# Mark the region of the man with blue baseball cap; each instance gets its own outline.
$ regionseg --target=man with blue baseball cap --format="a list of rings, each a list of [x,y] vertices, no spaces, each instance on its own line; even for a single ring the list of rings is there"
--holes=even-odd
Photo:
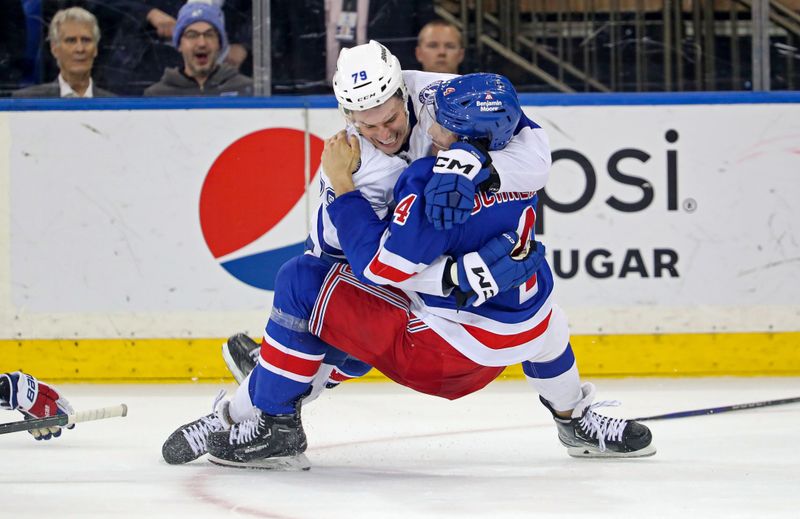
[[[222,63],[228,49],[224,15],[219,7],[209,2],[197,0],[185,4],[179,12],[173,36],[173,43],[183,57],[184,66],[166,69],[160,81],[145,90],[144,95],[149,97],[164,96],[228,96],[253,95],[252,79],[241,74],[234,68]]]

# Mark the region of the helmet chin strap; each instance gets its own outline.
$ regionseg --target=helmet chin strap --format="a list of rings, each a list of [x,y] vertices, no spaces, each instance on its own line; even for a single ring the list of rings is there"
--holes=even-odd
[[[460,140],[474,146],[484,153],[488,153],[490,150],[491,141],[487,138],[476,138],[460,137],[459,141]]]

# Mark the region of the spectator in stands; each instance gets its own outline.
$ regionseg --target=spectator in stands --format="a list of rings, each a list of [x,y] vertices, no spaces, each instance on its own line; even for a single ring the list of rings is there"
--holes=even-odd
[[[241,74],[235,68],[220,62],[227,51],[228,44],[223,13],[216,5],[203,2],[189,2],[180,9],[173,35],[173,43],[178,49],[183,59],[183,67],[167,68],[159,82],[152,85],[145,90],[144,96],[218,96],[252,95],[253,88],[251,79]]]
[[[179,10],[188,0],[44,0],[43,17],[49,20],[55,10],[54,5],[77,3],[95,14],[104,30],[103,42],[99,50],[100,55],[95,64],[95,78],[118,94],[125,96],[141,96],[145,88],[158,81],[166,68],[182,66],[182,58],[172,43]],[[229,40],[241,43],[230,43],[226,62],[230,61],[244,70],[252,70],[249,52],[252,25],[248,17],[252,0],[225,0],[223,8],[226,18]],[[44,59],[45,70],[52,67],[50,60]],[[206,3],[221,4],[220,0],[206,0]]]
[[[52,82],[25,88],[12,93],[12,97],[53,97],[74,98],[113,97],[112,93],[95,86],[92,79],[92,68],[98,52],[98,43],[100,39],[100,31],[96,16],[81,7],[71,7],[57,12],[50,23],[49,30],[50,50],[58,65],[59,73],[57,80]]]
[[[416,50],[416,59],[422,66],[422,70],[430,72],[458,74],[458,68],[464,58],[464,51],[461,32],[454,24],[442,19],[436,19],[426,24],[419,32]]]

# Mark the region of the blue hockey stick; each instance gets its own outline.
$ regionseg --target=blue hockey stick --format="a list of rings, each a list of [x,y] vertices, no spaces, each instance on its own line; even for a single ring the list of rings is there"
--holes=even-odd
[[[717,414],[735,411],[789,404],[800,402],[800,396],[791,398],[771,400],[756,402],[715,407],[685,411],[635,418],[632,420],[640,421],[644,421],[668,419]]]

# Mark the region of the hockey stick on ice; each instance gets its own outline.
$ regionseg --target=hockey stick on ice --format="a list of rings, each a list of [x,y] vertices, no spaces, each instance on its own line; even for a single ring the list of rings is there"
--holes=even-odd
[[[781,405],[796,403],[800,402],[800,397],[794,397],[792,398],[780,399],[715,407],[685,411],[635,418],[632,420],[640,421],[644,421],[668,419],[681,418],[694,416],[709,415],[742,410]]]
[[[112,406],[82,411],[66,415],[59,415],[43,418],[38,418],[8,423],[4,424],[0,424],[0,434],[17,432],[56,426],[67,426],[77,423],[97,420],[115,417],[123,417],[127,415],[127,404],[120,404]]]

